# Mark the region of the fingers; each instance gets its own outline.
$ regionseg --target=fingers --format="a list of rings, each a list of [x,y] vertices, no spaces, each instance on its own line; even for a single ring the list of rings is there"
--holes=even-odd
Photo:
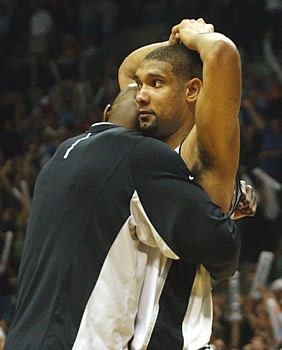
[[[247,193],[246,188],[246,182],[244,180],[240,180],[240,187],[242,194],[241,193],[241,198],[245,198],[246,196],[246,191]]]
[[[240,201],[237,206],[236,210],[233,216],[234,221],[235,220],[246,216],[254,216],[256,212],[257,204],[256,196],[254,191],[252,187],[251,186],[246,184],[245,180],[240,180],[240,185],[242,193],[241,198],[240,196]]]
[[[211,24],[207,24],[208,27],[209,25],[209,32],[214,32],[214,26]]]
[[[234,210],[236,211],[232,214],[231,219],[233,220],[237,220],[242,218],[246,215],[240,213],[242,212],[239,210]]]
[[[169,45],[173,45],[177,42],[175,42],[175,37],[172,33],[169,38]]]
[[[177,25],[173,27],[171,31],[171,34],[169,38],[169,44],[172,45],[179,44],[180,42],[179,25]]]
[[[169,38],[169,45],[175,45],[180,43],[180,36],[178,32],[174,33],[176,34],[171,34]]]
[[[175,35],[178,31],[179,33],[179,28],[180,24],[173,26],[171,32],[172,35]]]
[[[175,34],[184,28],[187,28],[194,29],[198,27],[201,28],[201,31],[206,32],[214,32],[214,26],[211,24],[206,23],[203,18],[198,18],[197,20],[193,19],[184,19],[178,24],[173,27],[172,28],[171,33],[174,34]]]
[[[245,189],[245,197],[243,200],[241,197],[243,204],[243,209],[245,209],[246,215],[250,216],[254,216],[256,211],[257,206],[257,202],[255,193],[253,189],[250,185],[246,185],[246,183],[244,187]]]

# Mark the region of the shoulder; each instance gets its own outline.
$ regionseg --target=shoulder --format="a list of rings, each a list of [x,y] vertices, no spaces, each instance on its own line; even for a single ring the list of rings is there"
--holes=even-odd
[[[135,165],[142,166],[146,169],[160,169],[167,170],[170,172],[185,172],[187,175],[189,172],[186,164],[179,154],[174,151],[173,149],[163,142],[153,138],[149,137],[142,137],[136,146],[134,150],[130,155],[131,162]]]
[[[136,147],[136,148],[135,152],[136,156],[140,156],[145,155],[145,154],[151,158],[155,158],[156,160],[159,158],[168,157],[174,159],[180,159],[180,157],[173,149],[163,142],[159,140],[146,136],[142,136],[142,138],[140,138],[140,141]]]

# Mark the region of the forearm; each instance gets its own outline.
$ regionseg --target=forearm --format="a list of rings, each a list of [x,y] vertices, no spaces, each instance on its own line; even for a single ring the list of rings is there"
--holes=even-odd
[[[224,262],[225,263],[210,265],[204,265],[207,270],[211,275],[213,279],[217,281],[221,281],[234,275],[234,274],[238,268],[239,259],[240,249],[238,249],[237,253],[234,257],[229,260]]]
[[[123,88],[134,81],[134,75],[140,63],[147,54],[156,49],[163,46],[167,46],[168,45],[168,41],[164,41],[164,42],[155,43],[153,44],[147,45],[138,49],[134,51],[126,57],[119,68],[118,77],[120,88],[121,89]]]

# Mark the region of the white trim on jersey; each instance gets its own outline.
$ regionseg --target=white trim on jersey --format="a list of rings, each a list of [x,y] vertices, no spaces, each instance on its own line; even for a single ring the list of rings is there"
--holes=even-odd
[[[196,275],[193,285],[187,310],[183,322],[182,329],[184,341],[183,350],[197,350],[205,346],[209,342],[212,330],[212,320],[213,312],[211,290],[211,280],[210,275],[203,265],[198,265]]]
[[[89,138],[91,135],[91,133],[88,133],[87,135],[77,140],[69,147],[65,153],[63,158],[66,159],[69,155],[70,153],[78,143]]]
[[[94,349],[105,350],[110,349],[114,350],[127,349],[127,344],[135,333],[139,343],[148,345],[158,312],[158,303],[169,268],[168,256],[180,259],[165,243],[155,229],[147,216],[136,191],[135,191],[130,202],[131,215],[124,224],[117,236],[105,260],[97,281],[87,304],[74,345],[71,350],[90,350]],[[139,306],[139,298],[145,307],[140,309],[141,315],[143,311],[144,317],[137,316],[139,323],[135,326],[136,317]],[[137,349],[141,349],[138,344]]]

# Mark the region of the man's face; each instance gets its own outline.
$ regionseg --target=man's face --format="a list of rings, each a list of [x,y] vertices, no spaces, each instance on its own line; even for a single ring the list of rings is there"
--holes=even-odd
[[[172,65],[166,62],[154,60],[144,60],[137,69],[135,77],[138,87],[136,98],[138,106],[138,119],[140,128],[145,134],[159,138],[164,140],[173,134],[183,126],[186,118],[186,92],[184,86],[179,83],[172,70]]]

